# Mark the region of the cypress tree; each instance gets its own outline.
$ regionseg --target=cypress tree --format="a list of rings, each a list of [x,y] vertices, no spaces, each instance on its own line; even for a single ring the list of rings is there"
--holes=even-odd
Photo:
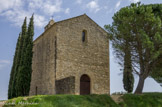
[[[134,78],[132,72],[133,72],[132,67],[131,55],[130,51],[131,53],[130,49],[131,51],[128,40],[126,40],[126,45],[125,43],[126,46],[124,52],[125,53],[124,58],[124,64],[123,79],[123,85],[125,90],[129,93],[131,93],[133,91],[134,83]]]
[[[13,85],[14,81],[13,83],[15,76],[14,76],[16,72],[15,67],[16,69],[16,67],[18,56],[19,48],[21,39],[21,35],[20,33],[17,41],[15,53],[13,61],[13,63],[11,71],[9,83],[8,90],[8,99],[10,99],[16,96],[14,89],[13,91],[14,87],[13,89]]]
[[[33,48],[33,43],[34,29],[34,13],[30,19],[30,22],[28,28],[28,37],[29,37],[28,41],[29,41],[27,46],[26,57],[25,55],[26,60],[27,70],[26,75],[27,73],[27,83],[25,95],[29,95],[30,87],[31,78],[32,70],[32,64],[33,50],[32,52]]]
[[[26,46],[24,60],[24,66],[23,73],[24,71],[23,76],[24,77],[23,80],[24,81],[23,84],[24,82],[23,87],[23,94],[21,95],[25,96],[29,95],[30,85],[31,80],[32,66],[32,58],[33,52],[32,54],[33,44],[34,28],[34,23],[33,21],[34,17],[32,14],[32,18],[31,16],[30,20],[27,33],[26,42]]]
[[[18,49],[17,55],[15,69],[14,67],[15,72],[13,78],[14,76],[13,80],[12,89],[12,98],[17,97],[16,86],[17,83],[15,82],[17,81],[18,69],[20,65],[20,62],[22,50],[21,51],[23,43],[23,38],[21,32],[19,36],[20,36],[19,40],[20,38]]]
[[[16,97],[19,96],[23,96],[22,91],[24,90],[23,87],[24,82],[23,84],[24,80],[23,82],[24,74],[23,76],[24,64],[25,64],[24,61],[25,51],[26,45],[27,31],[26,18],[25,16],[24,22],[22,26],[21,40],[20,53],[19,52],[20,56],[19,55],[20,58],[18,62],[18,65],[16,69],[17,71],[17,76],[15,85],[16,91]]]
[[[22,31],[19,36],[16,47],[14,59],[12,68],[10,76],[10,79],[8,93],[8,99],[20,96],[25,96],[29,95],[30,85],[32,70],[32,55],[33,55],[32,51],[33,45],[34,27],[34,15],[32,15],[31,19],[30,17],[30,22],[27,30],[26,18],[25,16],[24,22],[22,26]]]
[[[25,21],[24,25],[22,29],[22,33],[23,31],[22,35],[24,38],[23,45],[22,49],[20,66],[18,70],[17,83],[17,96],[25,96],[29,95],[30,85],[31,80],[32,66],[32,57],[33,53],[32,52],[33,44],[34,28],[34,21],[33,23],[34,16],[32,15],[31,19],[30,17],[30,22],[27,30],[26,26],[26,22]]]

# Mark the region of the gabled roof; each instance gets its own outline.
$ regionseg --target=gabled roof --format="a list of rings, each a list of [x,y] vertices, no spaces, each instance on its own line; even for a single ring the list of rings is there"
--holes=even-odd
[[[84,14],[87,18],[91,20],[98,28],[99,26],[99,28],[102,32],[107,34],[107,32],[100,26],[88,16],[85,14]]]
[[[88,16],[85,14],[78,16],[67,19],[56,22],[51,26],[50,27],[51,28],[49,28],[42,33],[39,37],[34,40],[34,42],[39,39],[42,35],[50,29],[52,28],[53,25],[54,26],[59,23],[64,22],[66,21],[75,19],[81,17],[87,17],[90,21],[96,25],[96,27],[98,27],[100,31],[104,33],[105,34],[107,34],[107,32],[94,21]],[[47,26],[47,25],[46,24],[46,26]]]

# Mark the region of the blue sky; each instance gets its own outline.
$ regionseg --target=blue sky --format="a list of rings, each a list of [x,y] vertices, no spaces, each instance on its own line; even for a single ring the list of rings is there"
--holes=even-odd
[[[120,8],[130,5],[130,3],[141,1],[141,3],[145,4],[149,4],[162,3],[162,0],[0,0],[0,100],[3,100],[7,99],[7,95],[9,79],[11,68],[13,61],[13,57],[19,32],[21,31],[21,26],[26,15],[29,20],[33,12],[35,15],[34,19],[35,25],[35,32],[34,39],[38,37],[44,31],[44,27],[48,22],[51,18],[53,15],[55,22],[62,20],[83,14],[85,13],[97,23],[102,27],[106,24],[111,24],[112,22],[112,17],[116,11],[117,12]],[[124,91],[122,81],[122,73],[119,66],[116,62],[114,57],[112,53],[112,49],[110,48],[111,53],[110,54],[110,88],[111,93],[115,92]],[[145,82],[144,91],[147,92],[162,92],[162,87],[152,79],[148,78]],[[138,76],[135,76],[135,83],[134,88],[135,90],[138,80]]]

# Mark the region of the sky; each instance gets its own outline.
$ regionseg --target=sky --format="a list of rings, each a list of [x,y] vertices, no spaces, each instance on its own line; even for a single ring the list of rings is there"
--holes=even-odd
[[[29,19],[34,12],[34,16],[35,32],[34,39],[35,39],[42,33],[43,33],[45,25],[49,22],[52,17],[55,21],[55,22],[59,21],[84,14],[85,13],[93,20],[99,25],[103,28],[103,26],[107,24],[111,24],[113,20],[112,19],[114,13],[121,9],[123,7],[128,6],[132,3],[135,3],[140,1],[142,4],[149,4],[162,3],[162,0],[0,0],[0,100],[6,100],[7,98],[8,86],[11,69],[13,61],[13,58],[15,51],[16,44],[19,33],[20,33],[22,24],[25,17],[27,17],[29,23]],[[116,60],[113,54],[113,50],[110,46],[110,91],[111,93],[124,91],[122,81],[122,71],[120,71],[120,66],[118,65]],[[144,90],[142,91],[147,92],[162,92],[162,87],[151,78],[147,78],[145,81]],[[135,91],[138,81],[138,76],[135,75],[135,82],[134,89]]]

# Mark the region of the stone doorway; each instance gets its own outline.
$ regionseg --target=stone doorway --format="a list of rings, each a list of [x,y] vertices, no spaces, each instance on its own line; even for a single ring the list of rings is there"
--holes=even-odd
[[[90,79],[88,75],[85,74],[81,76],[80,81],[80,95],[85,95],[90,94]]]

